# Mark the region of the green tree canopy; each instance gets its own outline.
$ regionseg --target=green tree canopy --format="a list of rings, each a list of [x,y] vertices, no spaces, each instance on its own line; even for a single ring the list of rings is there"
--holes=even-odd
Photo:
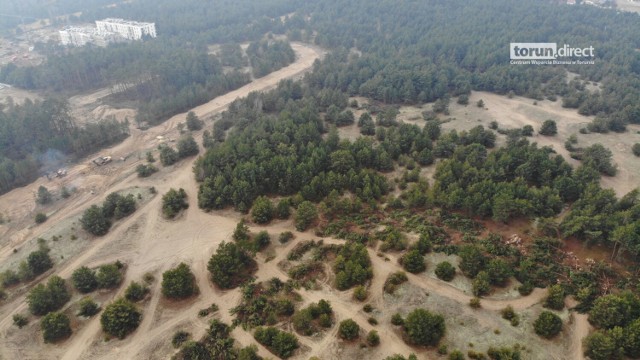
[[[70,336],[72,331],[70,325],[70,320],[65,314],[57,312],[50,312],[42,318],[41,323],[41,328],[44,340],[46,343],[53,342],[66,338]]]
[[[100,319],[103,331],[108,334],[122,339],[135,330],[139,325],[142,318],[142,314],[134,304],[123,298],[119,298],[105,307]]]
[[[445,333],[445,328],[444,317],[438,314],[434,314],[422,308],[418,308],[408,314],[404,321],[404,329],[411,343],[422,346],[436,346]]]
[[[195,277],[188,265],[184,263],[180,263],[176,268],[167,271],[163,273],[162,290],[163,295],[169,298],[180,299],[192,296],[193,294],[197,292],[197,286]]]

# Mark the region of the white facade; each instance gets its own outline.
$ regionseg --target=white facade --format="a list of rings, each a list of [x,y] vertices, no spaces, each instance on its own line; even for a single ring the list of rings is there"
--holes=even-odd
[[[113,18],[110,18],[95,22],[99,33],[116,33],[129,40],[140,40],[145,35],[156,38],[156,34],[155,23],[150,23],[131,21]]]
[[[61,38],[61,44],[67,46],[83,46],[89,43],[94,41],[94,37],[96,32],[95,29],[89,28],[70,27],[65,29],[58,32]]]

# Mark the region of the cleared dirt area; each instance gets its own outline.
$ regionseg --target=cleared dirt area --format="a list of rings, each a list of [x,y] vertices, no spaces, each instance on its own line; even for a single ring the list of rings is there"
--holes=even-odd
[[[67,248],[69,240],[48,243],[54,253],[66,250],[64,259],[56,258],[56,267],[42,278],[54,273],[68,279],[74,270],[83,265],[92,267],[119,260],[128,265],[125,278],[119,290],[94,294],[102,305],[121,295],[131,281],[140,281],[147,272],[155,275],[149,298],[142,303],[143,320],[138,329],[124,340],[105,341],[98,316],[90,319],[73,321],[73,335],[66,341],[53,345],[43,343],[36,318],[22,330],[12,325],[12,315],[28,312],[23,290],[0,307],[0,359],[168,359],[175,351],[170,344],[172,335],[179,329],[190,331],[196,339],[205,333],[210,318],[199,318],[198,311],[215,303],[220,307],[215,316],[228,323],[233,320],[229,310],[241,301],[240,290],[220,291],[208,279],[207,262],[219,243],[230,239],[240,215],[229,210],[206,213],[197,208],[197,185],[192,172],[193,158],[184,160],[145,179],[137,178],[134,168],[143,161],[145,151],[155,149],[158,143],[179,137],[177,124],[184,121],[186,114],[180,114],[146,131],[131,128],[131,136],[122,143],[104,152],[116,159],[129,156],[125,161],[117,160],[107,166],[97,167],[86,160],[70,167],[66,177],[49,181],[44,178],[0,197],[0,213],[7,214],[11,222],[0,226],[0,263],[13,263],[23,256],[38,236],[50,238],[59,227],[66,229],[86,207],[102,201],[112,191],[147,191],[152,185],[160,195],[172,188],[184,188],[191,206],[175,220],[165,220],[161,214],[161,196],[149,196],[139,203],[135,213],[115,224],[107,235],[97,238],[89,236],[79,229],[74,230],[83,246],[75,250]],[[468,281],[461,278],[449,284],[436,279],[432,271],[438,257],[428,258],[429,272],[417,275],[409,274],[409,282],[392,295],[383,294],[383,284],[389,274],[399,270],[398,254],[390,254],[387,261],[369,249],[374,271],[367,302],[375,307],[373,314],[380,323],[372,326],[367,320],[372,315],[360,310],[363,304],[352,301],[352,291],[336,291],[327,280],[315,290],[301,290],[303,305],[325,299],[331,302],[337,322],[351,317],[362,327],[362,335],[374,328],[380,333],[382,345],[374,348],[361,348],[358,342],[348,343],[336,339],[337,325],[319,336],[309,337],[298,336],[302,349],[292,358],[301,359],[317,356],[323,359],[382,358],[397,353],[403,354],[416,353],[422,358],[436,358],[435,349],[421,349],[408,346],[397,328],[390,324],[390,316],[397,311],[405,314],[419,305],[446,315],[448,333],[442,342],[451,348],[470,349],[473,341],[477,351],[486,351],[487,344],[504,345],[524,344],[534,359],[581,359],[581,338],[590,328],[585,318],[576,317],[573,324],[569,325],[570,313],[560,313],[567,322],[563,334],[551,342],[533,338],[531,322],[539,312],[544,290],[538,289],[528,296],[520,297],[506,290],[482,300],[482,310],[473,310],[467,305],[471,297]],[[298,76],[310,68],[322,52],[302,44],[292,44],[298,58],[295,63],[193,110],[210,125],[210,116],[225,109],[235,98],[274,87],[280,80]],[[270,247],[275,258],[258,255],[258,281],[278,277],[284,280],[288,277],[278,265],[295,245],[303,240],[318,239],[311,232],[301,233],[294,231],[293,221],[275,221],[267,227],[251,226],[252,231],[268,230],[274,238],[283,231],[293,231],[296,239],[284,245],[275,243]],[[169,302],[161,297],[160,288],[161,273],[181,262],[189,264],[196,276],[200,292],[198,296],[182,302]],[[77,189],[69,199],[56,201],[46,207],[36,207],[33,196],[41,184],[55,191],[64,186],[72,186]],[[524,319],[516,329],[500,318],[499,311],[510,304]],[[231,334],[240,345],[256,344],[250,333],[238,327]],[[43,226],[31,226],[36,211],[45,211],[51,216]],[[482,96],[490,109],[499,100],[484,94],[473,94],[472,101]],[[471,112],[472,107],[454,107],[451,116],[460,119],[463,112]],[[407,121],[423,121],[406,108],[401,115]],[[460,129],[474,127],[478,122],[454,120],[447,127],[459,121]],[[77,294],[63,311],[73,315]],[[259,355],[270,358],[275,356],[258,344]],[[475,109],[474,118],[492,110]],[[340,244],[342,240],[325,238],[325,243]],[[346,129],[350,137],[356,136],[357,128]],[[24,248],[14,255],[13,248]]]
[[[0,103],[7,104],[8,98],[11,98],[15,104],[21,104],[27,99],[36,100],[41,99],[41,96],[33,92],[28,91],[16,88],[11,86],[7,84],[0,84]]]

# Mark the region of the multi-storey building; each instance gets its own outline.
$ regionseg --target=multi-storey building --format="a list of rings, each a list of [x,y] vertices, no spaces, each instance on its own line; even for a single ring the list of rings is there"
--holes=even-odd
[[[116,33],[129,40],[140,40],[145,35],[152,37],[156,37],[155,23],[138,22],[115,18],[109,18],[95,22],[99,33]]]

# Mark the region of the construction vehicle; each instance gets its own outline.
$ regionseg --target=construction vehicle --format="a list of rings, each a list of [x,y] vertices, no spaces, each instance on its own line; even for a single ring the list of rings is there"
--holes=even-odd
[[[98,166],[101,166],[106,164],[112,161],[112,157],[110,156],[101,156],[91,161]]]

